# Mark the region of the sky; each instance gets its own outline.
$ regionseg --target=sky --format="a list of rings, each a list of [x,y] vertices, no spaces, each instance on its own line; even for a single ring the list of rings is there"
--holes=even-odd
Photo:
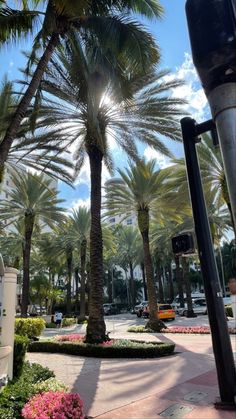
[[[185,14],[185,0],[160,0],[165,11],[165,15],[161,20],[149,22],[145,22],[146,26],[156,39],[160,47],[161,53],[161,57],[160,68],[167,68],[176,76],[185,81],[185,86],[180,88],[174,94],[188,100],[189,104],[185,109],[199,122],[209,118],[209,111],[206,98],[200,84],[192,62],[190,46]],[[60,197],[65,199],[65,204],[68,208],[77,207],[81,205],[89,206],[89,166],[87,161],[76,182],[74,189],[60,182],[59,185]],[[25,60],[18,47],[8,47],[3,49],[0,53],[0,80],[6,73],[8,78],[15,81],[21,77],[18,69],[24,67]],[[157,164],[160,168],[165,167],[169,164],[169,159],[161,155],[149,147],[139,146],[139,153],[147,159],[156,158]],[[112,152],[116,168],[124,168],[127,164],[127,160],[123,153],[114,143],[112,146]],[[176,157],[183,156],[183,150],[182,145],[169,141],[168,145],[172,152]],[[103,168],[103,184],[110,176],[107,170]],[[21,50],[28,50],[30,43],[24,42],[20,46]]]

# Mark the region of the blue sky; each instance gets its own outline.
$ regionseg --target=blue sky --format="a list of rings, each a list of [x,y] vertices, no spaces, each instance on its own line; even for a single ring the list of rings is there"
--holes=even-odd
[[[207,113],[207,102],[199,83],[191,61],[189,40],[185,15],[185,0],[160,0],[165,10],[165,15],[163,19],[155,22],[148,22],[149,29],[157,40],[161,50],[161,60],[160,67],[169,69],[179,77],[186,81],[186,86],[178,94],[185,98],[188,98],[191,105],[188,110],[198,121],[204,119]],[[59,184],[60,194],[66,201],[66,206],[70,207],[88,203],[89,191],[89,169],[87,164],[82,171],[74,190],[63,184]],[[23,67],[25,60],[21,54],[19,48],[13,47],[8,47],[1,51],[0,55],[1,59],[0,64],[0,78],[6,73],[10,79],[15,80],[20,78],[19,67]],[[148,147],[142,147],[139,151],[147,158],[156,157],[160,168],[168,164],[168,160],[152,150]],[[123,153],[116,147],[112,149],[116,167],[124,167],[126,160]],[[182,147],[171,142],[170,147],[173,153],[178,156],[183,154]],[[30,45],[25,42],[20,45],[21,50],[27,50]],[[103,182],[110,176],[105,169],[103,172]]]

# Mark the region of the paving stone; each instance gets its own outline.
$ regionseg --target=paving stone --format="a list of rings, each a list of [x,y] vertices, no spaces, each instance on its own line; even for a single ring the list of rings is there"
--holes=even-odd
[[[208,396],[208,393],[199,391],[194,391],[189,393],[184,396],[184,400],[191,402],[195,402],[195,403],[200,401]]]
[[[193,407],[181,404],[175,404],[169,407],[165,410],[163,412],[159,413],[159,416],[166,417],[173,417],[174,419],[178,419],[183,417],[187,414],[191,412],[194,408]]]

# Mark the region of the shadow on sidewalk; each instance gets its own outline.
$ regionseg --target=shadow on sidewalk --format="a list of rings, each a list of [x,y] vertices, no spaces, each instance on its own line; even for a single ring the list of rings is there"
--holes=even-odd
[[[84,403],[84,407],[85,415],[90,410],[94,402],[99,383],[100,373],[100,369],[102,360],[98,358],[84,358],[83,365],[79,374],[74,383],[72,388],[72,392],[78,392],[80,395]]]

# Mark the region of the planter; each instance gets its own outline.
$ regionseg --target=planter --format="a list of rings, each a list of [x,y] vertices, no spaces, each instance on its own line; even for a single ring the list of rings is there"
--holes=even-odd
[[[229,285],[230,291],[232,295],[236,295],[236,278],[232,278],[229,282]]]

